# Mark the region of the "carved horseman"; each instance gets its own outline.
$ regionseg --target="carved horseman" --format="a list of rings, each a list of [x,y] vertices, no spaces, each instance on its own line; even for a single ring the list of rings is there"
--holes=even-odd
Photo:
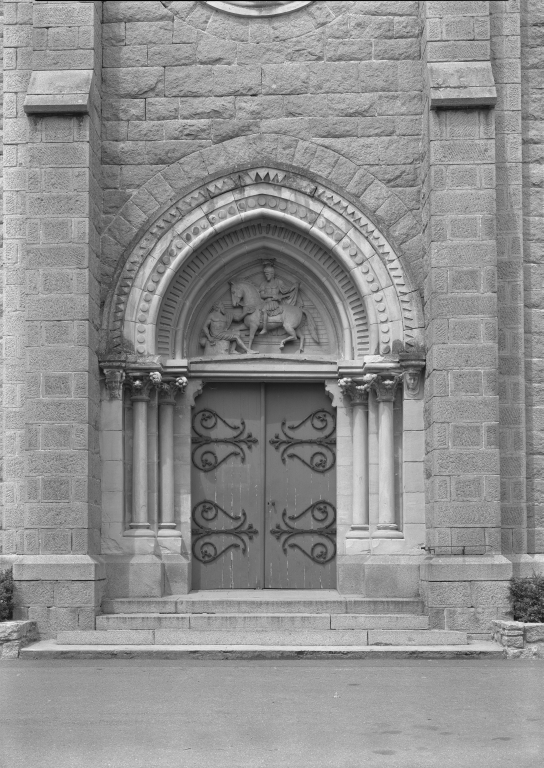
[[[261,313],[262,323],[262,328],[260,335],[267,334],[267,319],[282,313],[282,304],[287,305],[295,306],[297,301],[300,284],[296,283],[292,286],[288,286],[280,279],[275,277],[274,260],[267,260],[263,262],[263,270],[265,279],[258,287],[259,294],[264,303]]]

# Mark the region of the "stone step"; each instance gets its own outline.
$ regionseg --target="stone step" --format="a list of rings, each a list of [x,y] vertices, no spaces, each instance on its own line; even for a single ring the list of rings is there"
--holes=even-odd
[[[394,615],[332,614],[268,614],[258,613],[246,614],[242,613],[212,614],[111,614],[98,616],[96,622],[96,630],[143,630],[162,629],[222,631],[243,630],[261,631],[268,630],[354,630],[361,629],[424,630],[429,628],[429,620],[427,616],[406,614]]]
[[[102,606],[104,614],[148,614],[210,614],[245,613],[284,614],[288,613],[303,614],[377,614],[381,615],[400,614],[423,614],[424,604],[420,599],[400,598],[370,598],[343,596],[329,592],[322,594],[305,595],[299,591],[289,597],[284,591],[273,594],[267,591],[236,591],[225,593],[193,593],[182,596],[169,596],[161,598],[121,598],[105,600]],[[248,597],[248,592],[253,596]]]
[[[363,630],[359,629],[343,630],[267,630],[253,631],[249,630],[217,631],[203,630],[150,629],[140,630],[60,631],[57,638],[58,645],[172,645],[211,646],[215,645],[236,646],[297,646],[301,647],[328,646],[359,646],[376,645],[380,646],[401,645],[405,646],[420,645],[436,646],[468,644],[467,633],[443,630]]]
[[[427,645],[415,646],[311,646],[241,646],[138,645],[62,645],[51,640],[43,640],[23,648],[20,653],[21,659],[90,660],[94,659],[181,660],[271,660],[306,659],[310,660],[333,659],[426,659],[440,660],[453,659],[505,659],[505,649],[498,644],[490,642],[480,642],[472,644],[431,646]]]

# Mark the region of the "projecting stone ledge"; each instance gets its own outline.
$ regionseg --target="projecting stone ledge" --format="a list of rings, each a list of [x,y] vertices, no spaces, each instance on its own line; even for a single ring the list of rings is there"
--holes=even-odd
[[[430,94],[430,105],[432,109],[449,108],[471,108],[494,105],[497,100],[497,94],[490,62],[482,61],[474,62],[453,62],[431,63],[427,66]]]
[[[53,71],[36,71],[32,73],[26,97],[24,103],[24,111],[28,114],[88,114],[90,107],[90,98],[93,76],[93,70],[57,70]]]
[[[504,658],[504,649],[496,643],[484,642],[465,645],[379,646],[279,646],[252,645],[244,646],[234,645],[184,646],[162,645],[61,645],[49,639],[32,644],[21,651],[21,659],[103,659],[107,658],[124,659],[167,659],[240,660],[315,659],[340,658],[345,659],[392,658],[445,659],[464,658],[479,659]]]

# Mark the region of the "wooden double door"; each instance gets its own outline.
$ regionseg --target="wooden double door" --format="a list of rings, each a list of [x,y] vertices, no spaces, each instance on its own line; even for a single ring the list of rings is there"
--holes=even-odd
[[[194,589],[330,589],[336,587],[336,419],[335,412],[322,384],[264,384],[212,383],[206,385],[193,410],[191,455],[192,473],[192,544]]]

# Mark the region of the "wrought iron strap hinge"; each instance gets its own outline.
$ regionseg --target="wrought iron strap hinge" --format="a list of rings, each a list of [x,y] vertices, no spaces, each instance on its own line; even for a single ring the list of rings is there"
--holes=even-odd
[[[245,447],[250,451],[253,445],[258,444],[258,440],[249,432],[245,434],[246,428],[245,421],[241,419],[240,424],[234,425],[229,423],[213,410],[209,409],[203,409],[194,414],[192,421],[192,427],[194,434],[191,440],[194,447],[192,451],[192,462],[194,467],[203,472],[210,472],[216,469],[232,456],[238,456],[243,464],[246,460]],[[213,430],[220,422],[235,434],[224,437],[213,437],[202,432],[202,430]],[[215,446],[220,444],[233,447],[231,451],[221,458],[218,457]]]
[[[282,463],[286,465],[286,458],[297,459],[315,472],[322,473],[329,471],[335,465],[336,459],[335,451],[332,447],[336,445],[336,439],[334,435],[336,428],[336,419],[334,415],[324,409],[319,409],[297,424],[287,424],[287,419],[283,420],[281,426],[282,436],[278,433],[269,441],[276,451],[281,451],[280,456]],[[316,437],[300,438],[291,434],[286,430],[295,431],[309,423],[314,430],[323,433]],[[305,445],[315,445],[318,449],[311,454],[309,461],[296,452],[296,447]]]
[[[308,558],[317,564],[325,565],[333,560],[336,555],[336,508],[328,501],[322,500],[312,504],[297,515],[287,515],[287,510],[283,509],[282,518],[284,527],[279,523],[269,531],[281,544],[284,554],[288,554],[288,549],[298,549]],[[319,537],[319,541],[315,542],[308,551],[304,546],[293,540],[293,539],[306,536]],[[316,527],[298,528],[296,522],[308,514],[310,515],[310,525],[312,520],[317,523]]]
[[[251,523],[247,524],[247,514],[242,508],[241,515],[232,515],[215,502],[208,500],[204,500],[196,504],[192,511],[192,551],[195,559],[204,564],[208,564],[214,562],[231,549],[241,549],[244,556],[247,551],[246,537],[250,542],[259,533]],[[206,524],[212,522],[218,518],[220,512],[230,520],[238,524],[227,528],[212,528]],[[219,536],[225,536],[236,540],[220,549],[209,539]]]

